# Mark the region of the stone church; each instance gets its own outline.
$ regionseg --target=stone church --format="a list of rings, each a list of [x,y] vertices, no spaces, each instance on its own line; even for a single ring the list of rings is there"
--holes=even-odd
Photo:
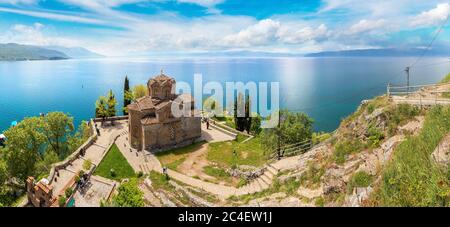
[[[183,94],[181,95],[175,94],[176,84],[175,80],[161,72],[161,74],[148,81],[147,85],[148,91],[148,95],[139,99],[134,103],[128,105],[129,119],[129,138],[130,146],[136,149],[141,150],[145,149],[154,152],[185,146],[193,143],[201,137],[201,118],[199,113],[195,108],[193,97],[189,94]],[[175,117],[172,113],[172,104],[178,105],[179,109],[183,109],[190,112],[189,116]]]

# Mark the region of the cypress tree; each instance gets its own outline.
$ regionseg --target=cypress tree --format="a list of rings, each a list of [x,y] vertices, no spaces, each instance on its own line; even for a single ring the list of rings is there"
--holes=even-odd
[[[251,104],[250,97],[248,94],[246,98],[245,109],[245,130],[246,130],[249,135],[250,133],[252,123],[251,110]]]
[[[127,76],[125,77],[124,86],[124,99],[123,114],[126,115],[128,114],[127,107],[130,103],[131,105],[131,100],[129,100],[126,96],[126,95],[129,91],[130,93],[129,80]]]

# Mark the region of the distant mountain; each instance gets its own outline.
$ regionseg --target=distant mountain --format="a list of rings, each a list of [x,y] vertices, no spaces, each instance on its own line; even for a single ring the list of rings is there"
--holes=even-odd
[[[45,48],[58,51],[63,53],[70,57],[71,58],[77,58],[75,59],[84,58],[96,58],[105,57],[101,55],[81,47],[72,47],[52,46],[45,46]]]
[[[0,61],[15,61],[38,60],[59,60],[68,59],[71,58],[62,52],[45,48],[36,46],[22,45],[11,43],[8,44],[0,44]]]
[[[333,51],[321,52],[317,53],[313,53],[305,55],[305,57],[401,57],[418,56],[423,55],[424,49],[416,48],[400,49],[394,48],[389,48],[385,49],[367,49],[355,50]],[[427,56],[450,56],[450,50],[447,48],[440,48],[438,49],[432,49],[427,52]]]
[[[140,57],[245,57],[249,58],[254,57],[302,57],[302,54],[291,53],[269,52],[258,51],[236,50],[232,50],[228,51],[216,51],[194,52],[186,52],[182,53],[178,52],[155,52],[141,53],[137,53],[133,56]]]

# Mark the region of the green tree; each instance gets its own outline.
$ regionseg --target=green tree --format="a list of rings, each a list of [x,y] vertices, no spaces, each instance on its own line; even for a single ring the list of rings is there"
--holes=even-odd
[[[102,118],[102,125],[106,119],[107,120],[108,117],[112,117],[116,116],[116,109],[117,101],[113,92],[110,90],[105,98],[105,96],[100,96],[98,100],[96,101],[96,105],[95,112],[96,118]]]
[[[246,125],[245,108],[244,97],[242,93],[239,93],[236,98],[235,96],[234,109],[234,118],[236,129],[236,130],[240,131],[244,131],[246,129]]]
[[[128,100],[131,102],[129,103],[134,102],[138,99],[145,96],[149,95],[148,93],[148,89],[145,85],[141,84],[134,86],[131,91],[126,92],[125,96],[127,100]]]
[[[209,117],[215,117],[215,116],[223,114],[223,111],[221,107],[217,101],[212,97],[210,97],[206,99],[203,104],[203,110],[206,115],[207,113]]]
[[[109,114],[108,111],[107,103],[108,101],[106,97],[104,96],[100,96],[98,100],[96,102],[95,117],[98,118],[102,118],[103,121],[107,118]]]
[[[9,178],[7,170],[7,166],[5,162],[2,160],[0,160],[0,207],[8,207],[12,205],[16,198],[14,191],[7,183],[7,182]]]
[[[251,121],[250,132],[254,135],[259,135],[262,129],[261,128],[262,117],[258,114],[254,113],[254,116],[256,117],[252,117]]]
[[[68,152],[67,143],[64,142],[67,141],[67,136],[73,132],[74,128],[73,122],[73,118],[61,112],[51,112],[46,115],[43,119],[43,133],[45,136],[50,149],[54,151],[61,159],[65,158]]]
[[[252,125],[251,107],[251,102],[250,97],[248,94],[245,103],[245,120],[244,124],[245,126],[245,130],[246,130],[248,134],[250,134]]]
[[[74,152],[76,150],[82,145],[86,142],[91,135],[91,130],[87,122],[86,121],[82,121],[82,122],[79,126],[76,133],[73,135],[69,135],[67,139],[67,143],[68,149],[70,152]]]
[[[313,120],[303,113],[298,113],[290,112],[287,110],[283,110],[279,112],[281,121],[277,127],[263,130],[262,137],[262,142],[264,147],[268,150],[277,150],[278,141],[282,147],[284,146],[301,142],[312,138],[313,126]]]
[[[61,160],[60,159],[57,154],[53,151],[51,150],[49,150],[45,152],[42,158],[36,164],[36,168],[35,172],[37,172],[33,175],[39,175],[43,173],[47,173],[50,172],[51,166],[52,164],[56,163]]]
[[[8,172],[10,177],[15,179],[21,183],[24,183],[27,177],[35,175],[36,164],[41,158],[45,150],[46,142],[45,136],[42,132],[43,119],[39,117],[33,117],[31,118],[27,118],[22,121],[16,126],[9,129],[4,133],[8,139],[6,142],[6,147],[3,151],[3,158],[6,163]]]
[[[116,111],[117,99],[116,101],[114,93],[110,90],[107,97],[108,102],[107,103],[108,117],[112,117],[116,116]]]
[[[137,179],[133,179],[128,182],[121,184],[118,189],[118,193],[117,195],[113,197],[112,202],[114,206],[123,207],[144,207],[143,192],[141,192],[137,186]]]
[[[130,101],[127,97],[127,93],[131,92],[130,91],[129,82],[129,80],[127,76],[125,77],[124,86],[124,101],[123,110],[123,114],[126,115],[128,114],[127,107],[130,103],[131,105],[131,99]]]

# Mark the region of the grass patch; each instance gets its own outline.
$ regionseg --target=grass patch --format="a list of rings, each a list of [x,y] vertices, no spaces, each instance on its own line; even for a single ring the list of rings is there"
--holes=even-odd
[[[419,135],[409,138],[398,146],[391,161],[387,166],[383,172],[381,185],[376,191],[373,196],[377,203],[382,206],[418,207],[427,206],[450,206],[450,180],[447,171],[439,168],[430,157],[431,154],[445,135],[450,132],[450,107],[440,107],[438,106],[431,109],[427,114],[423,129]]]
[[[318,207],[324,207],[325,205],[325,201],[323,197],[320,197],[316,199],[315,202],[315,206]]]
[[[400,104],[396,106],[393,106],[387,110],[386,115],[388,118],[388,133],[391,137],[393,135],[397,132],[397,128],[420,114],[421,114],[420,108],[416,106],[412,106],[407,104]]]
[[[389,102],[386,96],[379,96],[381,97],[377,97],[368,103],[367,106],[366,111],[367,109],[367,113],[372,114],[376,109],[389,105]]]
[[[170,179],[168,178],[163,174],[159,173],[155,171],[151,171],[149,175],[149,177],[152,183],[152,186],[155,190],[162,189],[169,191],[173,190],[174,188],[169,182]]]
[[[325,170],[324,168],[320,168],[312,163],[308,163],[308,168],[306,172],[301,175],[300,180],[300,184],[308,188],[313,188],[319,186],[321,177],[322,177],[325,172]]]
[[[450,92],[447,92],[442,94],[443,98],[450,98]]]
[[[338,164],[344,164],[347,158],[350,154],[359,152],[360,150],[364,148],[364,144],[358,139],[348,140],[350,139],[344,139],[343,141],[337,142],[334,148],[333,157],[334,161]]]
[[[236,125],[235,127],[234,117],[232,116],[222,116],[220,117],[217,116],[213,117],[213,119],[219,122],[225,122],[225,126],[226,124],[227,126],[232,128],[235,129]]]
[[[352,177],[349,183],[348,184],[348,192],[350,193],[352,192],[354,188],[362,187],[363,188],[367,187],[371,185],[374,179],[373,178],[371,175],[363,171],[358,171],[360,172],[356,172]]]
[[[206,166],[203,168],[203,172],[208,175],[214,177],[218,179],[221,179],[230,177],[230,173],[229,175],[224,169],[216,167],[210,166]]]
[[[239,179],[238,185],[237,183],[237,188],[239,188],[243,187],[249,183],[250,182],[246,179],[242,177]],[[450,174],[450,171],[449,172]]]
[[[449,83],[450,81],[450,74],[449,74],[443,79],[442,79],[441,83]]]
[[[136,176],[136,175],[133,169],[122,154],[116,144],[113,145],[104,158],[95,171],[93,175],[98,175],[106,178],[119,181],[125,178],[131,178]],[[111,169],[115,170],[112,173]]]
[[[297,178],[294,177],[287,179],[283,182],[280,182],[276,177],[274,180],[272,185],[267,189],[253,194],[249,194],[240,196],[232,196],[227,199],[233,202],[243,202],[244,204],[248,204],[251,200],[266,197],[271,195],[275,193],[284,192],[287,196],[296,195],[297,191],[300,186],[300,182]]]
[[[206,200],[207,201],[214,204],[219,202],[219,199],[215,196],[209,193],[203,191],[199,191],[189,188],[191,187],[186,187],[189,192],[201,198]]]
[[[189,154],[196,151],[196,150],[200,149],[201,146],[205,144],[205,142],[201,142],[199,143],[195,143],[188,146],[171,150],[163,152],[156,154],[156,156],[162,164],[163,166],[167,166],[169,168],[173,170],[176,170],[181,163],[183,163]]]
[[[209,144],[209,148],[207,158],[210,161],[215,163],[223,168],[230,168],[234,167],[238,165],[246,165],[258,167],[263,165],[266,161],[265,151],[262,146],[260,137],[256,137],[250,140],[245,143],[240,142],[244,140],[245,136],[238,136],[237,141],[232,141],[213,143]]]
[[[373,113],[376,109],[389,105],[389,101],[387,97],[388,96],[379,96],[372,100],[368,103],[360,106],[355,112],[343,120],[341,125],[346,125],[354,121],[359,117],[365,112],[369,113],[369,114]]]

